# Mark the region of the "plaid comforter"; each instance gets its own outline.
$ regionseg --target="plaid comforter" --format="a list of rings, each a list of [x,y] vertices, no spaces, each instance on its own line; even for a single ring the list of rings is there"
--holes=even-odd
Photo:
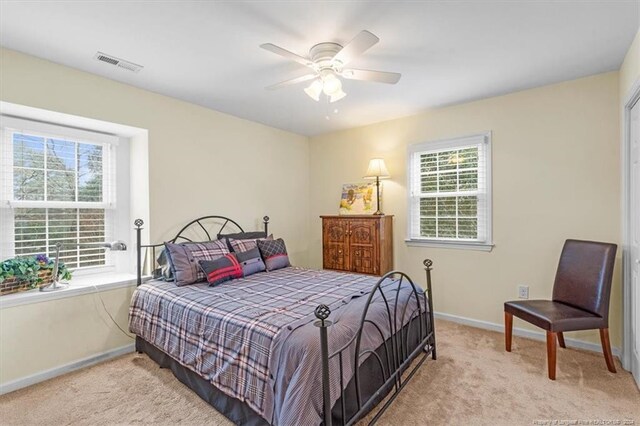
[[[377,277],[312,270],[291,267],[271,272],[256,274],[209,288],[205,282],[179,288],[173,283],[154,281],[142,285],[135,291],[130,308],[129,328],[132,332],[150,342],[186,367],[208,380],[223,392],[244,402],[270,422],[287,423],[274,409],[283,405],[275,398],[277,372],[281,356],[286,362],[287,354],[281,355],[287,337],[298,328],[312,322],[314,309],[321,303],[329,306],[332,311],[369,292],[378,281]],[[309,337],[314,343],[319,340],[315,329]]]

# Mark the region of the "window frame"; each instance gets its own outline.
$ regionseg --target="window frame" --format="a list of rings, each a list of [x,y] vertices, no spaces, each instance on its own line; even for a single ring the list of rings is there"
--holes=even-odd
[[[417,143],[409,145],[407,151],[407,223],[405,243],[409,246],[444,248],[490,251],[494,248],[492,230],[492,131],[484,132],[457,137]],[[484,143],[484,162],[485,186],[484,196],[486,201],[484,224],[485,236],[484,240],[469,240],[454,238],[449,239],[420,237],[413,235],[414,214],[419,214],[415,207],[415,198],[420,196],[414,196],[414,156],[419,153],[429,153],[449,149],[454,149]],[[479,161],[478,170],[482,166]]]
[[[0,214],[3,224],[0,229],[1,235],[6,235],[9,241],[6,245],[0,245],[0,259],[15,257],[15,217],[14,208],[32,208],[55,209],[63,208],[74,209],[105,209],[105,237],[108,241],[118,234],[116,204],[117,176],[116,170],[117,156],[117,148],[120,138],[114,135],[66,126],[3,115],[0,130],[0,166],[11,170],[0,172]],[[76,143],[87,143],[101,145],[103,149],[103,198],[101,202],[73,201],[24,200],[13,200],[13,145],[12,136],[15,132],[47,138],[55,138],[67,140]],[[74,269],[74,276],[99,273],[114,273],[117,269],[113,256],[109,251],[105,249],[105,265],[79,267]]]

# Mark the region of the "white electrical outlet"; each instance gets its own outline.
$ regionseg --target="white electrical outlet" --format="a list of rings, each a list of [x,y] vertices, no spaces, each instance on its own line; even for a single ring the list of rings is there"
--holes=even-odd
[[[522,285],[518,286],[518,297],[522,299],[528,299],[529,297],[529,287],[525,285]]]

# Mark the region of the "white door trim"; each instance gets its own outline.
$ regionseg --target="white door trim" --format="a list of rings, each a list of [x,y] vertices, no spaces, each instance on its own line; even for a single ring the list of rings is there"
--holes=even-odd
[[[630,280],[631,274],[631,262],[629,250],[629,235],[631,219],[630,216],[630,171],[629,164],[631,159],[630,150],[630,110],[635,103],[640,101],[640,78],[632,86],[623,105],[623,119],[621,159],[622,163],[622,236],[623,248],[622,246],[623,278],[623,331],[622,354],[621,360],[623,368],[627,370],[631,369],[632,352],[633,348],[632,335],[632,315],[631,284]]]

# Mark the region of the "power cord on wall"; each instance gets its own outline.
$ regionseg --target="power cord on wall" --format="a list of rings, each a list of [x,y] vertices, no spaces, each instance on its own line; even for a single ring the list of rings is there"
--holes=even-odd
[[[130,334],[121,327],[113,317],[107,308],[105,303],[103,299],[100,294],[100,292],[97,286],[96,285],[92,285],[95,291],[94,294],[98,296],[102,305],[104,311],[108,316],[113,323],[120,331],[120,332],[126,336],[131,339],[135,339],[135,336]]]

